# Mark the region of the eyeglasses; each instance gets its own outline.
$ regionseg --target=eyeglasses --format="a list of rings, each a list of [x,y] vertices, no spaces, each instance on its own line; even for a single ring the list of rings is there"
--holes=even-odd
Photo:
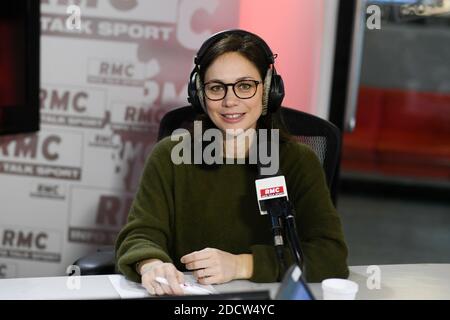
[[[218,101],[224,99],[227,93],[228,86],[231,86],[235,95],[241,99],[250,99],[256,94],[258,85],[263,81],[251,80],[241,80],[234,83],[223,83],[218,81],[214,81],[205,83],[203,87],[206,97],[210,100],[214,101]]]

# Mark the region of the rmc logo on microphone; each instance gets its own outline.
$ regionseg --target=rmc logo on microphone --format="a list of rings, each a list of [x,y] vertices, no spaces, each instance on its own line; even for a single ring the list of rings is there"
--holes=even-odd
[[[284,195],[284,187],[282,186],[276,186],[278,187],[274,187],[263,189],[260,190],[260,197],[263,198],[271,197],[280,195]]]
[[[273,176],[266,178],[261,178],[255,180],[256,193],[258,202],[258,206],[261,214],[262,215],[268,214],[265,208],[264,202],[274,198],[285,197],[288,199],[288,195],[287,190],[285,178],[282,174],[277,176]]]

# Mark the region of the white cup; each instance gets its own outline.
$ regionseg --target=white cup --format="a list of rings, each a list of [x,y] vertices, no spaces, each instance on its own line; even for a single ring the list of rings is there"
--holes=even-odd
[[[322,280],[323,300],[354,300],[359,288],[358,284],[350,280],[334,278]]]

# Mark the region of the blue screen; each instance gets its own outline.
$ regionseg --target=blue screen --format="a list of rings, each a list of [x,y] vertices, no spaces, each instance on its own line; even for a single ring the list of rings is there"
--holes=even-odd
[[[298,281],[291,281],[283,283],[283,284],[280,288],[280,290],[277,295],[277,299],[284,300],[314,300],[314,298],[310,293],[306,286],[306,284],[302,280]]]

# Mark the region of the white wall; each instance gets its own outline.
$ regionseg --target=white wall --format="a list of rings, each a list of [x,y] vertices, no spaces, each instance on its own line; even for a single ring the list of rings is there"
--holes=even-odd
[[[145,158],[156,140],[160,117],[169,109],[187,104],[187,79],[192,67],[194,54],[202,42],[212,33],[238,25],[239,1],[187,0],[119,1],[115,0],[81,1],[81,31],[71,31],[66,28],[67,2],[55,0],[41,1],[41,107],[42,129],[38,134],[9,136],[0,140],[0,277],[13,277],[63,275],[67,267],[80,256],[104,244],[112,244],[118,231],[126,219],[129,205],[135,191]]]

